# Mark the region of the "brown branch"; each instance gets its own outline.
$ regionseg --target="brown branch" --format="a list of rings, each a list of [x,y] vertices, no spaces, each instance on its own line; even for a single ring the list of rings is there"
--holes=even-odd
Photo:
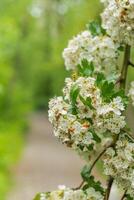
[[[109,199],[112,186],[114,180],[111,176],[108,181],[107,189],[105,195],[104,200],[108,200]]]
[[[97,157],[92,164],[90,170],[89,169],[90,173],[91,173],[94,168],[96,164],[99,160],[104,154],[108,148],[113,147],[113,142],[112,144],[105,148]],[[78,190],[78,189],[82,188],[83,184],[84,186],[85,181],[82,181],[80,185],[78,187],[74,188],[74,190]]]
[[[77,190],[81,189],[85,182],[84,180],[83,180],[78,187],[77,187],[72,190]]]
[[[126,190],[121,198],[121,200],[123,200],[126,196],[127,191]]]
[[[134,63],[133,63],[130,61],[129,60],[129,65],[133,67],[134,67]]]
[[[129,63],[130,57],[130,51],[131,49],[129,45],[126,45],[124,56],[123,67],[122,66],[121,77],[121,88],[124,88],[125,90],[126,85],[127,75]]]
[[[124,59],[122,68],[121,72],[121,76],[119,81],[120,85],[120,89],[121,88],[125,89],[126,87],[127,76],[129,63],[130,59],[131,47],[128,45],[126,45],[124,55]],[[106,192],[104,199],[105,200],[109,200],[109,198],[112,186],[114,180],[111,176],[108,181],[108,184]],[[118,138],[119,137],[115,138],[115,140],[114,147],[116,143],[118,139]]]

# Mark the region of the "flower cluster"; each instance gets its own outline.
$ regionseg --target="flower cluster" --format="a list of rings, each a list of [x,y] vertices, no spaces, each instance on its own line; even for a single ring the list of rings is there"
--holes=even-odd
[[[62,187],[55,191],[46,193],[41,193],[39,198],[37,199],[44,200],[103,200],[103,197],[101,193],[97,191],[95,191],[95,189],[91,187],[89,188],[85,191],[78,189],[80,190],[74,190],[67,188],[64,186],[62,186]]]
[[[134,81],[132,82],[131,83],[131,87],[129,91],[128,95],[131,99],[132,100],[132,104],[134,107]]]
[[[127,190],[128,194],[130,194],[134,199],[134,143],[130,141],[127,137],[123,136],[125,137],[120,137],[119,141],[118,141],[116,146],[114,150],[114,148],[109,148],[106,153],[105,155],[104,162],[104,171],[106,175],[109,175],[113,177],[118,186],[124,189],[125,190]]]
[[[121,115],[122,113],[120,112],[124,111],[125,108],[123,103],[121,97],[116,97],[118,98],[115,98],[109,103],[103,105],[103,104],[98,108],[97,113],[97,117],[95,123],[97,126],[96,125],[96,130],[99,134],[99,132],[103,133],[107,131],[109,131],[116,134],[119,134],[121,129],[125,127],[126,123],[125,121],[125,117]]]
[[[85,59],[89,62],[93,62],[94,66],[96,67],[96,71],[104,70],[105,73],[110,73],[111,71],[116,69],[117,65],[117,59],[118,55],[117,50],[119,46],[113,42],[113,41],[110,37],[105,35],[96,36],[94,37],[89,31],[85,31],[75,37],[71,40],[69,42],[68,47],[64,49],[63,56],[63,57],[65,61],[65,65],[67,70],[74,70],[76,69],[78,64],[81,64],[81,62],[84,58]]]
[[[108,35],[110,35],[112,39],[120,43],[129,44],[127,45],[134,46],[134,0],[102,0],[102,3],[103,1],[105,6],[106,6],[104,11],[102,14],[102,24],[103,28],[107,30]]]
[[[49,104],[49,121],[53,124],[54,130],[54,134],[64,143],[76,150],[84,152],[89,152],[89,148],[91,150],[92,147],[95,147],[95,144],[100,143],[103,137],[103,133],[108,132],[112,134],[119,134],[121,129],[126,125],[125,117],[121,115],[125,108],[121,97],[118,96],[114,98],[109,102],[105,102],[101,93],[101,90],[97,87],[96,83],[96,79],[92,77],[78,77],[77,81],[70,78],[65,79],[66,84],[63,90],[63,97],[58,97],[51,100]]]

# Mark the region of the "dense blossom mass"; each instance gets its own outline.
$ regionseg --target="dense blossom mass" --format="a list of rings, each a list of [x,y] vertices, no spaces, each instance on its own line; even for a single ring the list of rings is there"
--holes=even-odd
[[[121,97],[118,96],[109,102],[104,102],[103,98],[101,94],[101,90],[96,86],[96,79],[91,77],[80,77],[75,81],[70,78],[65,79],[66,84],[63,90],[63,97],[58,97],[51,100],[49,104],[49,121],[53,124],[54,130],[54,134],[64,143],[76,150],[81,150],[85,152],[89,150],[92,147],[98,142],[98,137],[103,139],[103,133],[108,132],[112,134],[119,134],[121,129],[125,127],[126,123],[125,118],[122,114],[125,108]],[[71,94],[75,95],[75,101],[74,103]]]
[[[134,143],[130,141],[130,139],[125,137],[121,137],[119,141],[117,142],[115,150],[114,148],[109,148],[106,153],[104,161],[105,174],[114,177],[115,181],[119,187],[123,188],[125,190],[134,198]]]
[[[84,58],[85,59],[89,62],[93,62],[93,63],[95,67],[96,71],[102,70],[106,73],[108,73],[116,69],[117,65],[117,59],[118,55],[117,50],[119,46],[113,42],[113,41],[110,37],[101,35],[99,36],[92,36],[92,35],[89,31],[85,31],[75,37],[73,39],[69,41],[68,47],[64,49],[63,56],[63,57],[65,61],[65,65],[67,70],[74,70],[76,69],[78,64],[81,64],[81,62]]]
[[[90,166],[89,167],[85,167],[81,173],[84,183],[81,189],[73,190],[63,186],[59,190],[41,194],[40,200],[103,200],[105,199],[103,195],[108,195],[109,189],[105,190],[100,183],[95,180],[91,173],[93,168],[98,160],[102,158],[104,165],[104,171],[105,175],[112,177],[117,185],[125,190],[127,199],[134,199],[134,140],[129,133],[129,129],[127,127],[124,112],[128,103],[128,97],[130,97],[134,106],[134,82],[131,83],[131,87],[127,96],[125,96],[125,87],[124,87],[127,74],[128,63],[130,64],[129,52],[130,46],[134,46],[134,0],[101,0],[105,8],[102,14],[102,27],[97,23],[90,23],[88,27],[90,31],[85,31],[79,34],[71,40],[69,42],[68,46],[63,53],[66,69],[69,70],[75,71],[74,75],[70,78],[66,78],[62,96],[51,99],[49,103],[49,119],[53,126],[54,130],[54,135],[64,144],[78,152],[81,155],[91,161]],[[124,57],[124,62],[121,75],[118,72],[117,68],[118,64],[119,50],[124,50],[125,46]],[[94,159],[91,155],[99,155],[99,157]]]
[[[132,82],[131,83],[131,87],[129,91],[128,95],[131,99],[133,107],[134,105],[134,81]]]
[[[102,0],[103,3],[104,1],[105,6],[106,6],[104,11],[102,14],[102,27],[106,29],[109,36],[111,36],[112,39],[121,43],[127,44],[131,46],[134,46],[134,0]]]
[[[85,191],[78,189],[80,190],[74,190],[67,188],[64,186],[62,186],[61,189],[48,193],[44,193],[40,194],[40,200],[103,200],[103,197],[100,192],[96,191],[95,190],[95,189],[91,187],[89,188]]]

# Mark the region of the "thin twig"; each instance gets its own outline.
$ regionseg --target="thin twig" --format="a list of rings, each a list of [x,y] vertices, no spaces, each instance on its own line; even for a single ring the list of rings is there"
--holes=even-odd
[[[134,67],[134,63],[133,63],[130,61],[129,60],[129,65],[133,67]]]
[[[74,188],[74,190],[78,190],[82,188],[85,182],[84,180],[83,180],[78,187]]]
[[[91,173],[94,167],[98,161],[104,154],[108,148],[112,146],[111,144],[110,146],[109,146],[102,151],[95,160],[92,165],[90,169],[90,171]]]
[[[100,153],[92,164],[90,170],[89,169],[90,173],[91,173],[96,164],[102,156],[103,156],[107,149],[113,146],[113,143],[107,147]],[[85,181],[82,181],[80,185],[78,187],[74,188],[74,190],[78,190],[78,189],[82,188],[83,184],[84,186]]]

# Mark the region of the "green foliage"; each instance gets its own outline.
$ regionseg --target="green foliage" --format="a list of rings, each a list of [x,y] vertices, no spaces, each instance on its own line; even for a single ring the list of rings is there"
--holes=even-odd
[[[80,99],[84,105],[90,108],[90,109],[94,109],[92,105],[92,101],[90,97],[87,97],[86,100],[80,95],[79,94]]]
[[[97,191],[101,192],[101,194],[104,194],[104,190],[103,187],[102,187],[100,182],[99,181],[95,181],[94,176],[91,176],[90,172],[91,174],[91,166],[85,165],[82,170],[81,173],[81,175],[83,179],[86,183],[83,187],[83,190],[85,190],[89,188],[90,187],[92,187]]]
[[[83,190],[85,190],[89,188],[90,187],[94,188],[97,192],[98,190],[103,196],[104,194],[104,190],[102,186],[100,181],[95,181],[94,176],[90,176],[89,180],[88,178],[88,182],[83,188]]]
[[[94,66],[92,62],[90,63],[85,59],[83,59],[80,66],[79,64],[78,66],[79,74],[82,76],[88,76],[86,77],[91,76],[92,76],[92,75],[94,71]]]
[[[35,198],[32,200],[41,200],[42,196],[42,194],[37,194]]]
[[[90,31],[93,36],[101,35],[105,35],[106,31],[101,27],[101,23],[100,23],[96,21],[94,21],[90,22],[87,26],[87,27]]]
[[[133,199],[130,195],[126,195],[126,200],[133,200]]]
[[[85,165],[82,170],[81,173],[81,175],[84,181],[88,182],[88,179],[89,181],[91,174],[90,176],[91,170],[91,166]]]

